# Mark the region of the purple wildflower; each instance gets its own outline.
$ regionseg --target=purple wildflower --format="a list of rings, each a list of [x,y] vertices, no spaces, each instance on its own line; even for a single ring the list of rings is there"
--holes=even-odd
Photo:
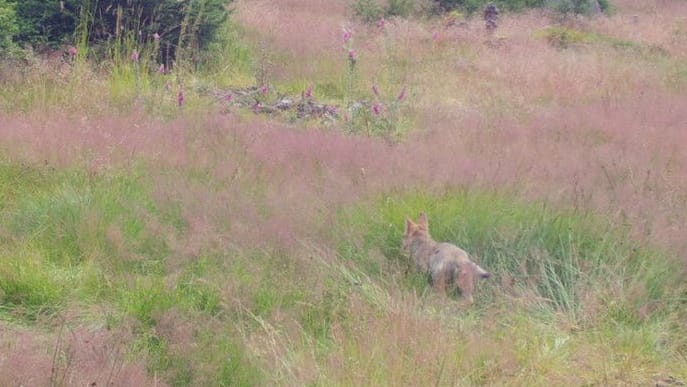
[[[356,55],[354,50],[353,49],[349,49],[348,52],[348,58],[351,63],[355,64],[356,60]]]
[[[134,62],[138,63],[139,61],[139,54],[138,50],[133,50],[132,54],[131,55],[131,60]]]
[[[263,96],[267,94],[268,89],[267,85],[262,85],[260,88],[260,92]]]
[[[157,71],[160,74],[164,74],[166,73],[166,69],[164,64],[160,64],[160,65]]]
[[[352,32],[349,30],[345,28],[343,30],[343,40],[344,44],[348,43],[352,38]]]
[[[76,47],[71,45],[69,47],[68,45],[67,51],[68,55],[72,56],[73,57],[77,55],[78,51]]]
[[[156,41],[159,41],[160,39],[160,35],[156,32],[155,32],[152,37],[154,37],[152,38]]]
[[[385,20],[384,18],[380,18],[377,23],[377,27],[379,30],[384,31],[385,29]]]
[[[306,99],[310,99],[312,96],[313,86],[311,83],[307,88],[305,92],[305,97]]]
[[[381,112],[381,108],[380,104],[376,103],[375,102],[372,106],[372,110],[375,116],[379,116]]]

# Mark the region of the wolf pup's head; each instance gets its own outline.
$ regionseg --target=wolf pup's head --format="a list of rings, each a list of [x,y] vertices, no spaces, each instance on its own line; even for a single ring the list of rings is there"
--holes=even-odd
[[[408,255],[411,251],[410,247],[414,241],[423,242],[428,241],[430,238],[428,227],[428,221],[425,213],[420,213],[416,224],[411,218],[406,218],[405,229],[404,235],[402,239],[402,252]]]

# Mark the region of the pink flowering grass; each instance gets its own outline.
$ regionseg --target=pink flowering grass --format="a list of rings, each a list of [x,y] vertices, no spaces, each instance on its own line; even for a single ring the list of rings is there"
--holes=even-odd
[[[664,94],[625,98],[616,108],[597,105],[561,108],[539,113],[522,123],[509,119],[482,118],[476,115],[457,118],[450,113],[432,112],[420,117],[427,129],[412,133],[407,141],[391,147],[385,141],[318,130],[304,131],[288,126],[257,122],[242,123],[219,116],[192,125],[186,120],[167,122],[152,120],[140,116],[75,121],[66,115],[43,120],[3,117],[0,131],[6,144],[13,144],[13,152],[33,160],[58,165],[85,163],[94,170],[102,170],[112,164],[125,164],[140,158],[176,168],[207,169],[221,180],[231,179],[236,173],[250,187],[252,181],[261,181],[264,203],[247,204],[254,199],[246,189],[244,199],[248,207],[268,205],[272,219],[259,220],[248,210],[246,223],[281,220],[274,229],[290,230],[293,239],[305,228],[289,221],[290,215],[352,202],[364,197],[402,188],[439,189],[448,185],[473,185],[491,189],[514,188],[525,196],[588,210],[600,211],[624,221],[630,220],[638,234],[647,234],[668,244],[681,243],[681,229],[687,220],[676,217],[681,208],[680,192],[685,190],[687,154],[680,145],[686,140],[681,124],[685,122],[684,99]],[[214,211],[210,206],[208,216]]]
[[[321,65],[333,70],[340,66],[333,58],[340,51],[342,44],[342,27],[346,22],[347,5],[343,2],[339,3],[326,0],[288,0],[276,2],[262,0],[254,2],[246,3],[236,9],[234,18],[253,32],[248,39],[254,39],[257,44],[267,44],[269,51],[278,52],[284,58],[272,72],[276,80],[285,81],[296,78],[312,79],[315,74],[321,75],[330,71],[322,71]]]
[[[52,335],[44,333],[38,334],[23,328],[15,327],[5,323],[0,323],[0,340],[3,344],[3,350],[0,354],[0,384],[5,385],[138,385],[167,385],[147,374],[144,363],[133,361],[127,357],[123,343],[127,334],[120,331],[114,332],[102,329],[92,329],[84,326],[70,327],[63,327],[61,333]]]

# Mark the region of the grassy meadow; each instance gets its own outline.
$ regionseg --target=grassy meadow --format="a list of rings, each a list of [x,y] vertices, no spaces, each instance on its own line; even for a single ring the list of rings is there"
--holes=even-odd
[[[86,46],[68,61],[60,54],[33,56],[25,63],[0,63],[0,386],[50,386],[113,385],[150,386],[416,386],[683,385],[687,380],[687,237],[687,2],[680,0],[614,0],[610,15],[565,18],[544,10],[500,14],[497,31],[487,35],[482,18],[412,16],[369,25],[354,19],[349,2],[330,0],[236,0],[230,24],[199,67],[181,65],[161,73],[144,50],[136,63],[125,53],[101,64],[91,60]],[[431,290],[400,250],[405,216],[413,217],[426,210],[433,238],[462,246],[494,276],[479,283],[472,308]],[[336,114],[304,116],[295,111],[269,108],[285,99],[329,106]]]

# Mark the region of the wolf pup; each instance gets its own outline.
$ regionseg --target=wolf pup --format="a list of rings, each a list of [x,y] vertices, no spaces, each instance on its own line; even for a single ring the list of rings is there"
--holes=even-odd
[[[419,270],[428,274],[430,284],[434,289],[446,292],[457,288],[468,303],[472,304],[475,277],[488,278],[491,274],[473,262],[465,251],[450,243],[442,243],[434,241],[429,234],[427,215],[421,212],[416,223],[406,217],[405,232],[402,242],[402,249],[404,253],[409,255],[410,259],[415,263]]]

